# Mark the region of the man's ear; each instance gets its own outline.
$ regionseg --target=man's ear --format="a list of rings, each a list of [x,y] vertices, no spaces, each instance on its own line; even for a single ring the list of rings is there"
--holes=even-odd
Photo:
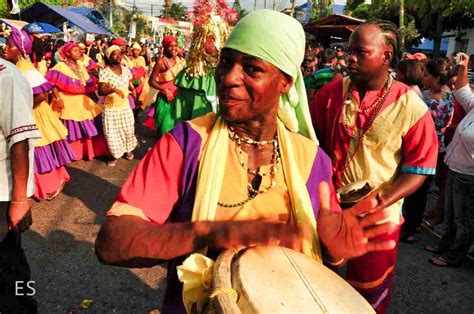
[[[281,92],[284,93],[288,93],[291,88],[292,87],[294,82],[293,83],[293,78],[285,73],[281,73],[283,74],[282,87]]]
[[[384,53],[384,64],[389,64],[389,66],[394,56],[393,51],[391,50],[386,50]]]

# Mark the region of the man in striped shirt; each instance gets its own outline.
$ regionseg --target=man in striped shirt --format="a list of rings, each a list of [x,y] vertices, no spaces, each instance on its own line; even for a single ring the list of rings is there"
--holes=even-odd
[[[334,74],[334,68],[337,64],[337,58],[334,49],[326,49],[320,53],[321,63],[322,65],[320,69],[314,74],[310,84],[308,93],[311,99],[314,94],[325,85],[333,80]]]

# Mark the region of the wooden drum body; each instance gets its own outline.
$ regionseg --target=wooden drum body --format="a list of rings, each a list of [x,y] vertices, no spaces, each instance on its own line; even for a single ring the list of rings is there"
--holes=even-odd
[[[248,249],[236,253],[230,250],[223,252],[219,257],[214,266],[213,283],[215,289],[224,289],[233,288],[239,296],[236,302],[229,293],[221,293],[216,296],[214,306],[218,313],[338,313],[374,313],[373,307],[345,281],[334,272],[303,254],[283,247],[265,247],[261,246]]]

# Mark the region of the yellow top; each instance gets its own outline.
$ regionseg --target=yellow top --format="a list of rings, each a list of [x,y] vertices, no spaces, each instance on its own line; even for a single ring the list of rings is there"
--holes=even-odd
[[[122,65],[121,70],[121,75],[117,75],[110,67],[106,67],[100,70],[99,75],[99,83],[106,83],[110,87],[116,88],[121,90],[124,96],[123,98],[118,94],[114,92],[108,95],[104,99],[104,105],[106,109],[122,109],[130,106],[128,97],[129,93],[129,86],[132,75],[131,71]]]

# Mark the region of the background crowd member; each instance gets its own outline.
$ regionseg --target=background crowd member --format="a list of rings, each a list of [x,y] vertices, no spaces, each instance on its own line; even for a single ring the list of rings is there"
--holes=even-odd
[[[52,105],[53,109],[66,127],[68,131],[67,138],[75,154],[77,160],[89,160],[97,156],[108,156],[108,150],[102,132],[101,114],[102,108],[96,103],[97,97],[94,92],[97,88],[84,66],[77,62],[81,57],[81,53],[77,44],[73,43],[67,43],[61,50],[62,60],[46,73],[46,79],[55,84],[54,97]]]
[[[168,35],[163,38],[162,43],[164,51],[164,56],[157,61],[149,80],[149,85],[159,91],[156,99],[156,103],[148,113],[148,118],[143,124],[151,129],[156,131],[158,137],[160,137],[173,128],[175,124],[173,119],[170,115],[171,108],[170,107],[177,94],[178,90],[174,83],[177,75],[184,69],[186,62],[182,57],[178,56],[178,47],[176,38]]]
[[[321,66],[314,74],[308,93],[311,100],[315,93],[325,85],[333,80],[335,67],[337,64],[336,52],[332,49],[326,49],[319,52],[320,58],[320,62]]]
[[[373,190],[377,191],[377,199],[380,206],[389,208],[390,214],[389,220],[395,225],[395,230],[380,237],[380,239],[399,241],[399,227],[403,220],[400,213],[403,198],[414,192],[424,182],[426,175],[435,174],[437,143],[435,129],[428,109],[421,99],[406,85],[393,80],[389,74],[389,69],[397,67],[400,51],[400,36],[397,26],[390,22],[381,20],[370,20],[358,26],[349,39],[348,78],[327,84],[316,94],[310,108],[314,126],[322,147],[331,154],[333,169],[333,182],[341,198],[341,205],[352,202],[363,197]],[[348,261],[347,268],[347,281],[365,297],[378,313],[384,313],[389,305],[398,248],[388,251],[371,253]]]
[[[115,166],[117,159],[125,155],[126,159],[131,160],[134,158],[133,151],[137,145],[137,140],[135,136],[134,115],[129,103],[128,95],[131,90],[135,98],[136,92],[134,87],[130,81],[132,77],[130,70],[126,67],[121,65],[121,47],[113,45],[107,49],[106,54],[107,66],[99,71],[99,82],[98,91],[100,96],[105,96],[103,104],[105,108],[102,112],[104,133],[108,147],[113,159],[107,162],[107,166]]]
[[[142,47],[138,43],[134,43],[132,47],[132,56],[130,59],[130,65],[132,65],[132,72],[135,73],[131,78],[134,79],[133,84],[136,90],[136,95],[135,99],[137,99],[136,110],[139,108],[143,110],[146,108],[149,103],[150,89],[149,82],[148,67],[146,62],[144,56],[141,55],[142,51]],[[136,113],[139,111],[135,111]]]
[[[448,58],[440,57],[436,59],[428,61],[425,68],[423,82],[425,89],[422,95],[423,100],[429,108],[433,120],[435,124],[438,140],[438,154],[437,169],[435,179],[436,184],[439,190],[437,205],[434,209],[429,209],[424,221],[433,227],[443,221],[444,192],[444,188],[447,172],[447,167],[444,162],[446,147],[444,137],[445,132],[451,123],[454,111],[454,95],[447,84],[455,74],[455,66]]]
[[[340,71],[345,70],[347,66],[346,53],[346,52],[342,46],[340,45],[338,45],[334,47],[336,53],[337,63],[336,68]]]
[[[461,52],[458,67],[458,76],[454,93],[456,98],[467,113],[456,129],[453,139],[446,149],[446,155],[444,160],[449,168],[447,178],[447,182],[445,190],[446,194],[444,206],[447,231],[438,244],[425,247],[429,252],[441,254],[430,259],[431,263],[437,266],[459,266],[465,258],[471,245],[474,244],[474,139],[474,95],[470,88],[468,78],[469,57]]]
[[[410,60],[402,60],[399,64],[396,69],[396,79],[401,82],[411,87],[415,92],[418,96],[422,97],[422,93],[421,88],[423,85],[424,72],[423,71],[422,66],[418,61],[414,60]]]
[[[41,137],[37,129],[32,115],[33,99],[31,87],[26,79],[13,64],[0,58],[0,87],[3,93],[0,99],[0,219],[0,313],[37,313],[37,305],[34,299],[30,296],[25,295],[21,296],[16,296],[16,281],[28,282],[31,276],[29,266],[24,252],[22,248],[21,233],[29,228],[32,222],[32,218],[28,198],[34,195],[34,177],[33,173],[34,151],[34,142]]]
[[[423,183],[414,193],[406,197],[404,202],[402,211],[405,221],[401,228],[400,240],[404,242],[410,243],[414,242],[415,238],[416,230],[422,222],[424,211],[426,205],[428,193],[432,182],[431,178],[427,178]],[[411,87],[414,92],[420,97],[422,96],[421,88],[424,74],[423,73],[422,67],[418,61],[413,59],[405,59],[400,62],[396,69],[396,79],[401,82]]]
[[[67,130],[51,109],[48,102],[48,94],[54,87],[36,70],[29,57],[33,49],[32,43],[27,33],[16,29],[12,27],[10,36],[7,37],[7,44],[4,57],[15,64],[28,81],[33,90],[33,115],[38,129],[41,135],[41,139],[35,143],[34,155],[35,189],[35,198],[44,200],[45,199],[50,200],[57,196],[61,191],[65,183],[70,181],[70,177],[64,166],[65,165],[75,159],[75,155],[68,143],[65,139],[68,133]]]

